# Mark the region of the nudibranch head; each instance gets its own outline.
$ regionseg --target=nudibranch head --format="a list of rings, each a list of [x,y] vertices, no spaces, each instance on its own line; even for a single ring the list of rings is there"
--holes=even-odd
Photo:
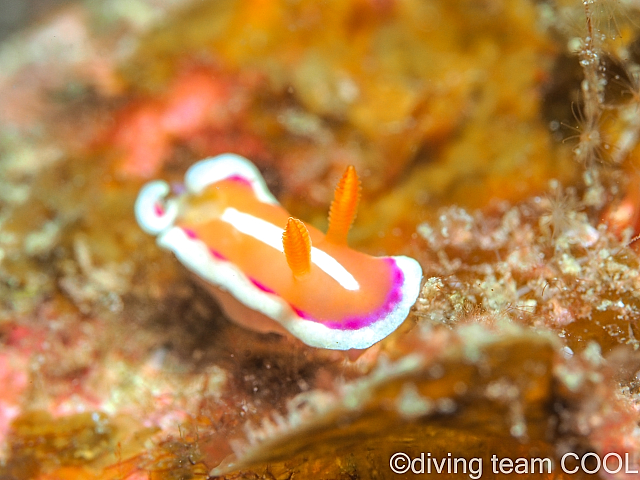
[[[230,298],[258,313],[262,319],[255,323],[246,315],[224,305],[228,313],[239,315],[237,322],[260,331],[287,331],[307,344],[315,347],[342,350],[367,348],[392,333],[406,318],[419,293],[422,272],[419,264],[410,257],[372,257],[349,248],[346,243],[348,230],[355,217],[360,191],[360,183],[353,167],[349,168],[339,184],[331,207],[330,224],[327,235],[288,214],[271,194],[257,168],[245,158],[232,154],[225,154],[198,162],[189,169],[185,178],[186,192],[168,199],[170,188],[165,181],[154,181],[144,186],[136,200],[135,213],[142,230],[157,236],[157,244],[172,251],[185,266],[211,285],[213,292],[226,302]]]

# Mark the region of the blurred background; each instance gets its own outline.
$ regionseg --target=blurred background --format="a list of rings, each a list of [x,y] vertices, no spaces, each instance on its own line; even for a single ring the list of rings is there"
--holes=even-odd
[[[0,42],[17,30],[23,27],[31,24],[41,19],[57,7],[70,3],[70,0],[3,0],[0,4]]]

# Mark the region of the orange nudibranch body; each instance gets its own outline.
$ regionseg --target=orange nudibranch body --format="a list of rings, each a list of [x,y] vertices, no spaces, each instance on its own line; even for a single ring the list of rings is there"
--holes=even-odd
[[[336,190],[336,197],[331,207],[329,232],[326,236],[315,228],[291,217],[269,192],[258,170],[247,160],[234,154],[225,154],[194,164],[186,174],[185,185],[188,193],[174,199],[164,200],[170,189],[165,182],[152,182],[143,188],[136,203],[136,216],[143,229],[158,236],[158,243],[174,252],[186,266],[212,285],[227,291],[241,303],[267,317],[309,345],[333,349],[366,348],[387,336],[403,322],[418,295],[422,270],[416,260],[406,257],[373,257],[350,249],[346,243],[346,235],[355,215],[359,194],[359,182],[353,168],[348,169]],[[248,321],[236,319],[245,326]]]

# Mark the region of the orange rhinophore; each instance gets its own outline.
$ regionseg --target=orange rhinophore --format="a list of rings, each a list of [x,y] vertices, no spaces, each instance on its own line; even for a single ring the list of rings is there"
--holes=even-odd
[[[308,231],[303,222],[297,218],[290,217],[287,222],[282,238],[283,247],[287,262],[292,272],[295,277],[301,277],[310,272],[311,268],[311,242]]]
[[[206,283],[229,317],[245,327],[262,332],[288,333],[315,347],[343,350],[367,348],[392,333],[406,318],[419,293],[422,271],[417,261],[404,256],[373,257],[349,248],[346,243],[348,231],[355,217],[360,191],[359,181],[353,167],[349,167],[338,185],[330,213],[330,226],[327,235],[312,226],[290,216],[268,190],[259,170],[245,158],[232,154],[224,154],[194,164],[186,173],[184,185],[177,196],[167,198],[171,189],[165,181],[153,181],[144,186],[136,200],[135,213],[139,224],[146,232],[157,235],[157,244],[172,251],[180,261]]]
[[[329,215],[329,225],[326,237],[327,241],[338,244],[346,244],[349,230],[356,216],[361,189],[360,182],[354,167],[350,165],[347,169],[336,187],[334,194],[334,198],[331,204]]]

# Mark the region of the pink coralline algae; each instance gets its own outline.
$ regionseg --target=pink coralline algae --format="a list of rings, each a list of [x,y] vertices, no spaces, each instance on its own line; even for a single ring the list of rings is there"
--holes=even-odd
[[[229,141],[225,135],[219,140],[220,132],[234,128],[235,124],[246,114],[247,102],[246,93],[242,90],[251,87],[214,69],[190,68],[173,81],[161,98],[142,99],[127,106],[122,112],[116,113],[116,126],[105,139],[121,156],[118,172],[124,175],[145,178],[149,178],[158,172],[177,144],[181,142],[190,142],[197,148],[201,145],[212,151],[227,148],[249,155],[260,149],[259,141],[246,133],[241,135],[234,144],[224,144]]]

